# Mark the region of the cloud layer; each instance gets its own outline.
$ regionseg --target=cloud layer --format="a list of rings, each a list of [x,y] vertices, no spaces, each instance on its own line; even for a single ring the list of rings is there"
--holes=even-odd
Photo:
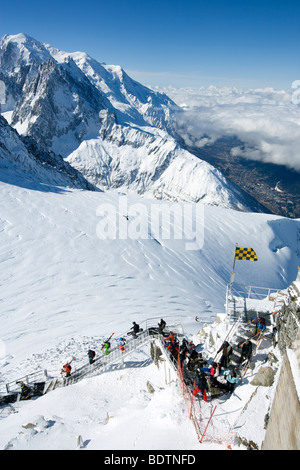
[[[217,88],[212,86],[207,88],[187,88],[177,89],[169,87],[162,90],[182,108],[182,112],[177,115],[178,124],[181,135],[189,145],[203,146],[213,142],[221,136],[235,135],[246,145],[232,149],[235,154],[249,159],[285,165],[300,172],[300,105],[295,98],[297,90],[286,91],[282,90],[275,90],[271,88],[248,90],[239,90],[235,88]]]

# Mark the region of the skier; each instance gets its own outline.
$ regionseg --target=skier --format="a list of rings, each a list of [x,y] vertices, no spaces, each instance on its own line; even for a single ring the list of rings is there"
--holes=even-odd
[[[133,322],[133,327],[132,325],[131,330],[133,330],[133,331],[128,333],[128,335],[132,335],[136,337],[137,333],[141,330],[140,329],[139,325],[135,322]]]
[[[125,350],[126,339],[122,337],[121,337],[117,339],[119,341],[120,345],[120,349],[123,353]]]
[[[232,394],[234,390],[235,386],[235,385],[239,380],[239,379],[235,371],[233,370],[234,371],[226,370],[228,371],[224,371],[224,375],[225,375],[227,379],[225,387],[227,392],[228,393]]]
[[[95,355],[95,351],[94,351],[90,349],[89,348],[88,355],[89,359],[89,363],[92,364],[95,362],[94,359]]]
[[[197,384],[193,391],[193,395],[196,396],[198,392],[202,392],[202,397],[205,402],[207,402],[207,395],[206,391],[208,391],[208,386],[205,374],[201,371],[198,376],[197,379]]]
[[[101,349],[105,350],[104,351],[104,354],[107,355],[111,354],[110,353],[109,348],[110,350],[110,343],[108,340],[104,342]]]
[[[169,336],[163,339],[164,341],[168,341],[168,345],[167,348],[170,349],[172,344],[174,344],[176,341],[176,339],[175,335],[171,330]]]
[[[66,374],[65,377],[70,377],[71,375],[71,363],[66,363],[63,367],[62,372],[61,370],[61,374],[65,373]]]
[[[250,321],[255,323],[255,327],[253,332],[253,336],[261,336],[265,330],[266,328],[265,319],[262,317],[257,318],[255,317]]]
[[[250,340],[248,339],[244,342],[239,344],[236,348],[237,349],[241,347],[242,346],[240,362],[239,362],[240,364],[246,360],[250,360],[252,353],[252,344]]]
[[[114,334],[113,332],[108,339],[103,343],[101,347],[101,352],[104,348],[104,352],[107,356],[110,352],[109,350],[110,346],[110,340]]]
[[[180,363],[182,364],[184,361],[186,357],[188,351],[187,346],[188,342],[186,338],[184,338],[180,347]]]
[[[158,324],[159,330],[160,335],[161,334],[163,334],[163,331],[166,326],[166,323],[162,318]]]
[[[21,400],[25,400],[29,399],[33,396],[33,392],[32,388],[26,385],[25,385],[23,381],[18,381],[15,383],[20,384],[21,392],[20,391],[21,396]]]

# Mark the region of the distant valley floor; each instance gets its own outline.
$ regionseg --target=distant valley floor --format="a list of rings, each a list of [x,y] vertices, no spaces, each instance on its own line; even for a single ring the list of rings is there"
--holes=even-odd
[[[286,167],[285,166],[245,159],[231,154],[231,149],[242,144],[240,141],[233,137],[231,138],[225,137],[218,140],[212,145],[201,148],[188,147],[187,150],[203,160],[204,160],[216,167],[229,179],[246,192],[253,197],[269,211],[274,214],[294,218],[300,218],[300,173]]]

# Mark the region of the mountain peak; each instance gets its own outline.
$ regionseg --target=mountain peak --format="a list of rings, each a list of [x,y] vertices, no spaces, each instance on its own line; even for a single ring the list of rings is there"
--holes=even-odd
[[[15,35],[5,35],[0,41],[0,66],[6,70],[8,69],[11,73],[15,67],[19,67],[22,65],[28,65],[34,63],[40,63],[47,62],[51,56],[50,54],[43,44],[25,33],[20,33]],[[6,67],[8,63],[10,67]]]
[[[26,42],[37,42],[30,36],[24,33],[17,33],[19,34],[12,35],[6,34],[3,38],[4,41],[9,42],[14,42],[20,44],[22,44]]]

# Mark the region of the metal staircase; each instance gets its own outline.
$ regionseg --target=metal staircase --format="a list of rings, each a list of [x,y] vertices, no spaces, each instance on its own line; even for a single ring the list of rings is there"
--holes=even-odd
[[[18,383],[22,382],[31,387],[44,385],[43,391],[39,395],[45,394],[59,387],[64,387],[76,383],[85,378],[101,374],[108,371],[118,364],[124,365],[125,358],[155,338],[159,339],[163,344],[162,337],[159,333],[158,326],[158,318],[152,318],[140,323],[141,331],[135,335],[128,336],[127,332],[117,336],[126,338],[126,344],[124,352],[117,346],[113,347],[108,355],[104,354],[95,360],[93,364],[86,364],[75,370],[70,377],[55,376],[51,375],[45,370],[36,371],[12,382],[6,384],[7,399],[7,403],[17,401],[20,399],[19,387]],[[184,330],[180,321],[167,325],[165,332],[174,331],[179,339],[185,336]]]

